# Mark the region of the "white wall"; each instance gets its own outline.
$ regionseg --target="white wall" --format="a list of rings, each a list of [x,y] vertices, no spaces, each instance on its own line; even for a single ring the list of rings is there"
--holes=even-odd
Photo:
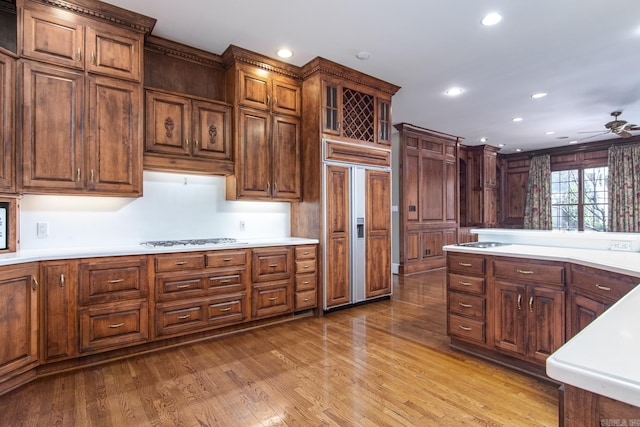
[[[20,202],[20,249],[38,249],[64,247],[137,244],[143,241],[152,240],[223,237],[243,239],[286,237],[290,236],[290,204],[285,202],[246,202],[225,200],[225,177],[219,177],[152,172],[144,171],[144,197],[136,198],[97,197],[93,196],[51,196],[25,195]],[[37,222],[48,223],[48,238],[37,237]],[[240,230],[240,220],[245,221],[245,231]]]

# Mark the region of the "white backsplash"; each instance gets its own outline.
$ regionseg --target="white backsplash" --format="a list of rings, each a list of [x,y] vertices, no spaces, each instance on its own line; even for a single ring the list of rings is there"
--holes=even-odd
[[[136,198],[81,196],[63,196],[25,195],[20,202],[20,249],[38,249],[88,246],[137,244],[143,241],[152,240],[227,237],[242,239],[290,237],[290,204],[285,202],[250,202],[225,200],[225,177],[220,177],[144,171],[144,197]],[[37,223],[48,223],[48,237],[37,237]],[[245,231],[240,230],[240,221],[245,222]]]

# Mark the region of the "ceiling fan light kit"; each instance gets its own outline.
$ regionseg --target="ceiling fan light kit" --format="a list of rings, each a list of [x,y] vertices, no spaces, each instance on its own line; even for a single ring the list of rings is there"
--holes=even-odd
[[[608,130],[602,131],[594,131],[578,132],[581,133],[596,133],[596,135],[589,136],[581,139],[580,141],[595,137],[600,136],[607,134],[612,133],[619,136],[623,138],[628,138],[634,136],[631,132],[640,130],[640,128],[636,125],[623,120],[617,119],[622,113],[622,111],[614,111],[609,114],[615,119],[605,123],[604,127]]]

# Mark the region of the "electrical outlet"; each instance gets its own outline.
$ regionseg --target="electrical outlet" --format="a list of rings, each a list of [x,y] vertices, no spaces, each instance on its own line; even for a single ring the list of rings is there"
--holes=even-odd
[[[37,237],[40,238],[44,238],[48,237],[49,231],[49,224],[46,222],[37,222]]]
[[[627,251],[631,251],[632,249],[632,241],[626,240],[612,240],[610,243],[610,250]]]
[[[239,228],[241,232],[244,232],[246,227],[246,224],[244,220],[240,220],[239,224]]]

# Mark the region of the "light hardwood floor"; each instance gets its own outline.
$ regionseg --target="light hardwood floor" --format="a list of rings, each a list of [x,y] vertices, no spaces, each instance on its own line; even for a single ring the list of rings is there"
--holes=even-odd
[[[0,397],[0,426],[462,426],[558,426],[556,386],[449,349],[445,329],[444,271],[402,278],[394,277],[394,294],[392,299],[333,312],[319,318],[311,317],[247,332],[41,379]]]

